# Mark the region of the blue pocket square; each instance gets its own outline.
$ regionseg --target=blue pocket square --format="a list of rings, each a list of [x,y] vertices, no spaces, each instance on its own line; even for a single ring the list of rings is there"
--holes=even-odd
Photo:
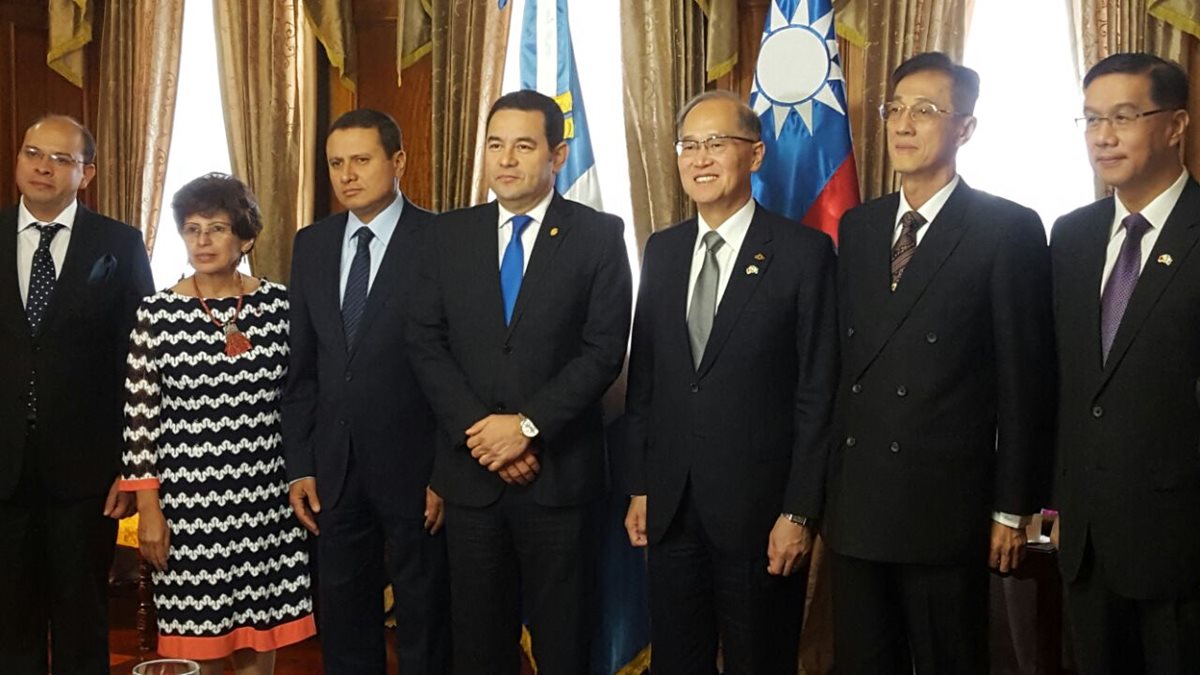
[[[108,281],[118,266],[118,262],[115,256],[111,254],[106,254],[96,260],[92,267],[87,280],[88,285],[94,285]]]

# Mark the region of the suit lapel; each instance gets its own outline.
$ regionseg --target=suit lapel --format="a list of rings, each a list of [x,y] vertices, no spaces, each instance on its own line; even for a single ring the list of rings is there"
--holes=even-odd
[[[746,304],[754,294],[772,259],[771,228],[765,219],[763,207],[756,205],[755,215],[751,222],[741,248],[733,265],[725,291],[721,298],[704,354],[697,371],[698,377],[704,377],[720,353]]]
[[[359,341],[350,348],[349,361],[354,358],[362,336],[367,334],[373,322],[390,296],[397,291],[403,267],[398,260],[415,245],[415,233],[412,226],[412,211],[414,207],[405,199],[401,215],[385,250],[377,274],[371,285],[358,332]]]
[[[79,291],[85,288],[92,265],[97,261],[101,254],[99,234],[91,221],[91,213],[83,204],[79,203],[62,269],[55,284],[55,289],[38,330],[39,335],[44,334],[67,310],[72,301],[80,297]]]
[[[14,335],[29,338],[29,327],[19,290],[19,280],[17,276],[17,209],[13,207],[0,212],[0,269],[11,270],[8,281],[0,285],[0,317],[8,331]]]
[[[512,319],[508,327],[508,336],[515,329],[531,299],[540,293],[545,284],[542,280],[548,270],[561,243],[568,236],[572,228],[571,207],[568,202],[555,192],[547,209],[545,217],[539,228],[535,243],[523,276],[519,292],[514,307]],[[497,273],[497,287],[499,282]]]
[[[1087,333],[1092,338],[1086,341],[1085,347],[1090,353],[1087,361],[1095,365],[1097,374],[1103,369],[1100,320],[1101,316],[1101,281],[1106,260],[1107,247],[1111,236],[1111,228],[1114,212],[1113,198],[1109,197],[1101,209],[1101,213],[1088,229],[1081,253],[1083,273],[1078,282],[1083,284],[1076,296],[1083,310]]]
[[[348,213],[344,212],[338,218],[335,227],[329,228],[323,241],[317,242],[316,253],[316,262],[317,268],[315,276],[317,280],[313,311],[314,316],[323,316],[328,323],[337,328],[331,331],[336,337],[336,344],[342,348],[338,353],[346,353],[347,349],[341,314],[340,280],[344,238],[348,220]],[[314,323],[320,322],[318,318]]]
[[[688,368],[694,368],[692,361],[690,341],[687,325],[688,297],[692,261],[698,228],[698,222],[695,217],[676,226],[680,231],[674,246],[669,249],[665,264],[666,268],[660,276],[665,281],[661,299],[664,322],[672,336],[667,338],[677,345],[676,353],[683,355],[687,362]]]
[[[1189,181],[1169,217],[1139,277],[1120,324],[1105,366],[1101,386],[1111,377],[1158,300],[1194,248],[1200,233],[1200,188],[1194,181]],[[1168,265],[1157,261],[1165,254],[1175,262]]]

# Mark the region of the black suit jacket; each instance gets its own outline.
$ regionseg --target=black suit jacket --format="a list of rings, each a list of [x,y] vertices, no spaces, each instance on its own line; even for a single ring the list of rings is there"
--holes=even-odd
[[[80,203],[52,300],[37,335],[31,335],[15,272],[17,263],[17,206],[0,211],[0,268],[8,270],[8,282],[0,285],[0,401],[0,499],[11,497],[20,477],[26,437],[28,386],[31,374],[36,370],[41,486],[52,498],[75,499],[106,494],[117,474],[122,447],[124,384],[129,337],[141,299],[153,292],[153,283],[142,235],[132,227],[92,212]]]
[[[322,506],[333,506],[340,498],[353,443],[354,458],[373,496],[396,500],[412,518],[423,515],[426,489],[432,471],[435,424],[432,411],[415,378],[403,340],[408,309],[417,280],[418,242],[433,216],[407,200],[370,289],[356,344],[348,353],[341,314],[340,265],[347,213],[335,214],[300,231],[295,239],[290,288],[290,369],[283,397],[282,429],[288,478],[315,476]]]
[[[1049,482],[1055,381],[1048,246],[1039,217],[1031,210],[971,188],[961,181],[924,235],[895,292],[890,292],[890,254],[899,194],[888,195],[847,212],[841,222],[838,272],[843,364],[836,418],[839,438],[833,455],[825,536],[840,554],[876,561],[927,564],[986,563],[992,510],[1025,516],[1044,506]]]
[[[1101,279],[1114,211],[1113,198],[1103,199],[1060,218],[1053,230],[1054,307],[1061,365],[1056,502],[1062,514],[1060,562],[1066,579],[1077,578],[1089,533],[1107,585],[1122,596],[1145,599],[1200,595],[1200,245],[1200,185],[1190,179],[1160,234],[1129,301],[1106,364],[1102,362],[1100,335]]]
[[[498,207],[494,202],[437,216],[425,248],[425,265],[411,336],[414,366],[433,405],[443,431],[434,472],[433,486],[449,503],[481,507],[498,500],[506,484],[474,459],[465,446],[465,430],[491,413],[523,413],[537,424],[540,472],[532,488],[534,500],[545,506],[579,505],[599,496],[606,487],[606,463],[600,398],[622,369],[627,342],[631,310],[631,275],[620,219],[553,195],[529,258],[510,326],[505,326],[499,280],[497,239]]]
[[[720,303],[700,367],[693,366],[686,321],[688,288],[699,221],[692,219],[652,236],[647,242],[633,334],[627,402],[631,493],[648,495],[648,539],[658,542],[665,533],[690,482],[694,502],[710,538],[718,548],[763,558],[770,530],[782,511],[818,518],[822,510],[832,404],[837,381],[837,330],[834,253],[830,237],[757,206]]]

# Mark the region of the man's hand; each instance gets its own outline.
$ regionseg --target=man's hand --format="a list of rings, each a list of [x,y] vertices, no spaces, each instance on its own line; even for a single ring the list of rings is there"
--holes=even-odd
[[[136,512],[136,504],[134,496],[130,493],[119,490],[120,476],[113,481],[107,496],[102,514],[115,520],[119,520],[129,516]]]
[[[992,522],[991,541],[989,560],[989,566],[1002,573],[1007,573],[1015,570],[1023,558],[1027,541],[1024,528],[1012,528],[997,522]]]
[[[424,516],[425,520],[424,524],[425,528],[431,535],[437,533],[441,528],[444,522],[444,503],[442,498],[428,486],[425,491],[425,507]]]
[[[499,471],[499,476],[508,484],[528,485],[535,480],[540,469],[540,464],[537,459],[535,450],[532,446],[510,463],[502,467]]]
[[[1060,530],[1061,516],[1055,518],[1051,528],[1050,539],[1052,545],[1056,550],[1059,549],[1060,537]]]
[[[139,548],[142,557],[155,569],[161,572],[166,571],[170,539],[169,526],[157,502],[157,489],[153,493],[153,505],[148,499],[141,502],[139,510],[138,534]]]
[[[308,531],[315,535],[319,535],[319,528],[316,521],[316,515],[320,512],[321,507],[317,492],[316,478],[306,477],[293,482],[289,488],[289,501],[297,518]]]
[[[804,563],[812,548],[813,538],[811,528],[794,522],[780,515],[770,533],[767,553],[769,574],[787,576],[798,570]]]
[[[472,456],[490,471],[496,472],[522,455],[530,445],[530,440],[521,433],[519,416],[515,414],[492,414],[480,420],[466,430],[467,444]]]
[[[631,545],[635,547],[645,547],[648,542],[646,533],[647,517],[647,495],[633,495],[631,499],[624,522]]]

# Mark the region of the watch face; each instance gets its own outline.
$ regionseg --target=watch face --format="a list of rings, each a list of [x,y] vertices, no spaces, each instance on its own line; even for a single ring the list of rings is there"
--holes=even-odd
[[[521,420],[520,427],[523,434],[528,437],[532,437],[537,435],[538,431],[536,427],[530,419],[526,418]]]

